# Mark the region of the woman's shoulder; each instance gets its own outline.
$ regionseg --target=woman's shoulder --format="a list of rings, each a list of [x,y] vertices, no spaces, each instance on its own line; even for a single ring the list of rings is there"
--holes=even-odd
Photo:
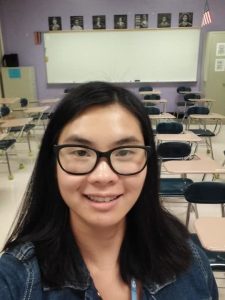
[[[25,298],[22,299],[27,299],[25,296],[27,292],[33,290],[34,285],[40,284],[40,274],[38,265],[37,260],[35,256],[35,249],[33,244],[29,242],[17,245],[7,250],[1,255],[0,262],[0,299],[20,299],[19,296],[23,295]]]

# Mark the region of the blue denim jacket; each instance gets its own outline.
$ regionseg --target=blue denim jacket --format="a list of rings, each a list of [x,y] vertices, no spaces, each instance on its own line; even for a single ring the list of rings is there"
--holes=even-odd
[[[86,268],[84,270],[86,281],[81,283],[71,279],[71,283],[69,282],[59,289],[55,289],[44,286],[41,280],[39,268],[37,260],[35,256],[35,249],[33,243],[26,243],[11,250],[5,252],[0,259],[0,299],[5,300],[82,300],[99,300],[97,293],[92,280]],[[193,262],[187,271],[178,277],[172,279],[163,285],[159,285],[151,282],[143,286],[142,300],[156,299],[159,300],[218,300],[218,293],[216,284],[206,257],[196,246],[191,243],[193,255]]]

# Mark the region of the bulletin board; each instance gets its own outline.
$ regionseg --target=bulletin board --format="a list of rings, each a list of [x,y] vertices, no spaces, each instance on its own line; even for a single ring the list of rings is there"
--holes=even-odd
[[[96,80],[115,82],[189,82],[197,81],[197,75],[199,44],[200,30],[195,28],[171,28],[169,29],[124,30],[102,30],[76,31],[49,32],[44,34],[45,60],[48,83],[52,84],[71,83],[78,83]]]

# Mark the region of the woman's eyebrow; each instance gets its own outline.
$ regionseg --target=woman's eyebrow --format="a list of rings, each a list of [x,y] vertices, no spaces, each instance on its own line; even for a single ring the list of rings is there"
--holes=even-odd
[[[143,144],[143,142],[141,140],[134,136],[129,136],[127,137],[121,138],[115,141],[112,141],[112,147],[122,146],[124,145],[128,145],[135,144],[133,145],[139,144]],[[64,145],[66,143],[68,143],[80,144],[88,146],[93,146],[95,142],[80,136],[76,134],[70,136],[63,141]]]
[[[74,134],[75,135],[72,135],[66,138],[63,142],[64,143],[72,143],[79,144],[88,145],[92,145],[93,143],[89,140],[78,135]]]
[[[118,140],[119,141],[117,141],[113,143],[117,146],[129,145],[134,144],[138,144],[143,143],[142,141],[134,136],[128,136],[130,137],[126,137]]]

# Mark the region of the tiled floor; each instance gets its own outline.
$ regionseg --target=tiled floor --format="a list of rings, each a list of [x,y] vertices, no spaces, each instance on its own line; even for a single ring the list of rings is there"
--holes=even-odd
[[[0,218],[1,222],[0,231],[0,249],[3,245],[17,210],[19,206],[31,174],[39,148],[40,138],[40,132],[36,132],[39,136],[35,138],[33,136],[31,141],[32,147],[32,156],[28,152],[28,148],[26,143],[16,145],[15,149],[17,154],[10,157],[14,179],[12,180],[8,180],[7,168],[5,164],[0,164]],[[225,149],[225,124],[219,134],[219,135],[213,138],[213,146],[215,159],[222,164],[225,158],[223,152]],[[212,205],[205,205],[198,208],[200,216],[206,215],[209,216],[221,216],[218,207],[212,207]],[[186,212],[186,204],[180,205],[171,204],[166,206],[183,221],[185,220]],[[225,299],[225,289],[220,289],[220,300]],[[206,153],[206,150],[204,146],[200,146],[198,151],[202,153]],[[189,228],[193,232],[193,223],[194,217],[192,216]],[[195,181],[201,180],[201,176],[191,176]],[[19,169],[19,162],[24,164],[24,169]],[[219,179],[225,182],[225,175],[221,175]],[[221,284],[225,287],[225,278]],[[211,180],[211,175],[206,179]],[[2,159],[0,156],[0,162]]]

